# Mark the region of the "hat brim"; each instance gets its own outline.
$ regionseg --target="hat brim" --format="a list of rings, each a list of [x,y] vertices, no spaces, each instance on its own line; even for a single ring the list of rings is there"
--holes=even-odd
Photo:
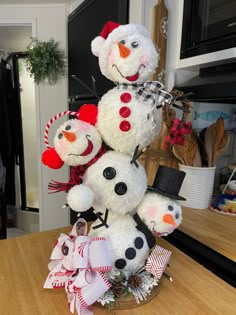
[[[150,186],[148,186],[147,191],[149,191],[161,194],[165,196],[171,198],[169,199],[180,200],[185,200],[187,199],[183,197],[178,195],[176,196],[177,195],[172,195],[170,194],[157,189]]]

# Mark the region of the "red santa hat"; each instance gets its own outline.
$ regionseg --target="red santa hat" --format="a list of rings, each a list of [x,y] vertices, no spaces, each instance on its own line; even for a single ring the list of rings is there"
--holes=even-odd
[[[121,25],[111,21],[108,21],[104,26],[100,34],[100,36],[98,36],[92,41],[91,46],[92,52],[95,56],[99,56],[101,50],[105,43],[109,46],[113,44],[113,43],[122,39],[122,36],[126,36],[134,33],[137,32],[141,33],[142,35],[150,37],[150,35],[147,31],[142,25],[132,24]]]
[[[70,115],[75,116],[80,120],[88,123],[92,125],[95,125],[97,120],[97,116],[98,110],[96,105],[92,104],[85,104],[76,112],[71,111],[67,111],[61,112],[59,113],[49,120],[46,126],[44,136],[44,141],[47,148],[48,149],[44,151],[42,155],[42,163],[47,166],[53,169],[58,169],[62,167],[64,163],[53,147],[50,147],[48,140],[48,136],[49,130],[52,124],[59,118],[65,115]]]

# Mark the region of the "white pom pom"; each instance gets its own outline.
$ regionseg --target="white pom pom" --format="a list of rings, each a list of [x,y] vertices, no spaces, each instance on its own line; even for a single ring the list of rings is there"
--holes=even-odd
[[[83,212],[89,209],[92,205],[94,200],[94,196],[93,193],[90,188],[82,184],[81,185],[77,185],[71,188],[68,193],[67,198],[67,202],[70,208],[75,211],[78,212]]]
[[[95,38],[91,43],[91,49],[93,54],[98,57],[103,44],[105,41],[105,39],[103,37],[99,36]]]

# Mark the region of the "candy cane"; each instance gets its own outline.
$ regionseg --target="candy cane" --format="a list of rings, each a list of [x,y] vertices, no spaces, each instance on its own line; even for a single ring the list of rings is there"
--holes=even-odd
[[[78,112],[68,111],[65,111],[61,112],[54,116],[47,122],[44,134],[44,142],[47,148],[47,149],[51,149],[51,147],[49,145],[48,138],[49,128],[51,127],[52,123],[56,121],[59,118],[65,115],[73,115],[78,117]]]

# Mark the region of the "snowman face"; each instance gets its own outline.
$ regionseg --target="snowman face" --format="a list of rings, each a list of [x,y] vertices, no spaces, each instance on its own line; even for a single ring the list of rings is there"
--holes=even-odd
[[[89,167],[84,176],[84,184],[88,186],[93,191],[94,197],[94,202],[93,207],[98,211],[104,212],[107,209],[113,212],[122,214],[130,212],[137,206],[144,196],[147,186],[147,180],[145,170],[139,163],[137,168],[134,163],[130,164],[131,156],[113,151],[109,151],[102,156],[96,163]]]
[[[136,32],[136,33],[126,35],[121,33],[122,34],[117,34],[116,39],[112,44],[109,43],[104,45],[99,56],[99,63],[102,73],[109,79],[115,82],[120,83],[143,83],[150,79],[156,68],[158,63],[158,55],[156,50],[150,38]]]
[[[137,213],[138,213],[140,217],[145,223],[155,236],[160,236],[167,235],[171,233],[179,226],[182,221],[182,211],[181,207],[178,202],[171,199],[162,195],[157,193],[149,192],[145,196],[140,204],[137,209]]]
[[[102,143],[101,138],[95,127],[85,122],[75,119],[71,119],[60,126],[60,128],[58,129],[54,138],[54,143],[55,149],[58,154],[63,161],[67,164],[71,166],[83,165],[89,162],[98,152],[100,148]]]

